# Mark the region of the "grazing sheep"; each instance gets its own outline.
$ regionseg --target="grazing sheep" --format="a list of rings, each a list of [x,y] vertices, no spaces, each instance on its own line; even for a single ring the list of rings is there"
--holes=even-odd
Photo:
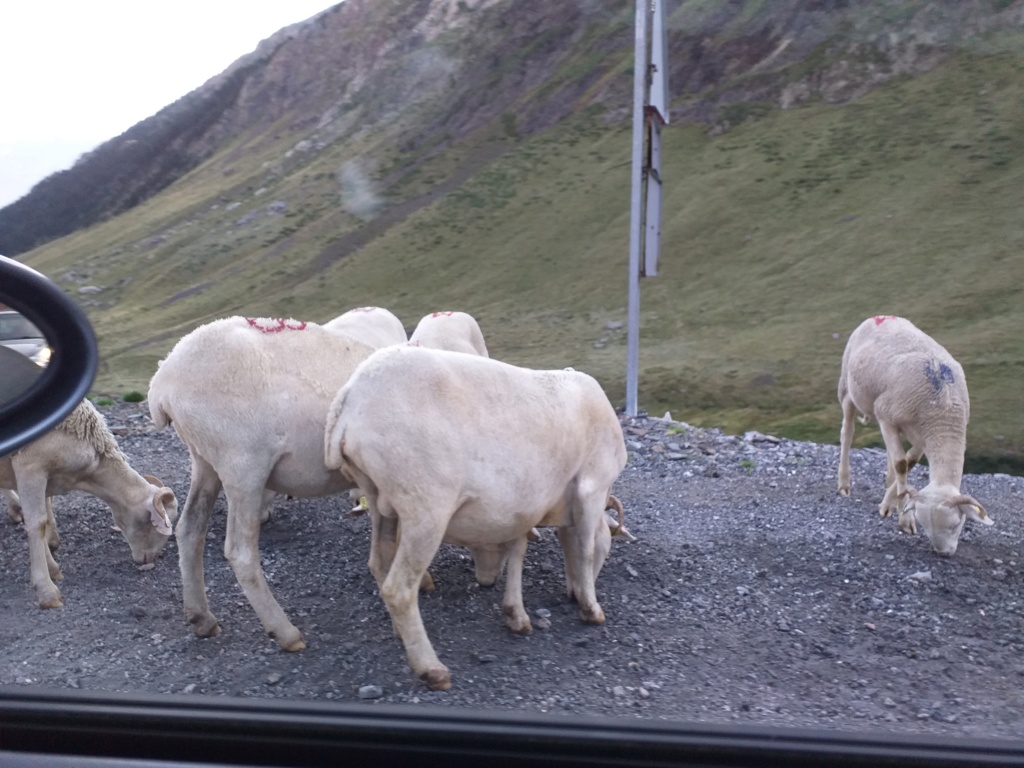
[[[838,490],[843,496],[850,493],[850,456],[856,411],[877,421],[887,448],[886,491],[878,512],[885,517],[897,511],[900,530],[915,534],[919,523],[937,552],[948,556],[954,554],[965,521],[968,517],[988,526],[994,523],[977,500],[960,492],[969,415],[969,397],[963,369],[947,350],[904,318],[877,315],[864,321],[851,335],[844,352],[837,394],[843,410]],[[906,484],[908,472],[923,454],[929,461],[929,484],[919,491]],[[909,439],[911,450],[905,453],[902,438]]]
[[[375,349],[394,344],[407,342],[408,338],[400,319],[388,310],[380,307],[367,306],[350,310],[322,325],[326,330],[342,333]]]
[[[323,429],[330,403],[357,365],[373,352],[372,347],[316,324],[280,319],[232,317],[205,324],[180,339],[152,377],[148,397],[151,416],[158,429],[171,424],[188,449],[192,463],[190,490],[176,529],[186,618],[198,636],[214,636],[221,630],[209,608],[203,575],[203,552],[209,520],[219,492],[223,487],[228,507],[224,552],[243,590],[266,631],[286,650],[297,651],[306,647],[301,633],[289,620],[270,591],[261,567],[258,548],[261,516],[276,492],[300,498],[340,493],[354,487],[340,472],[326,468],[323,456]]]
[[[57,542],[50,497],[81,489],[99,498],[110,506],[115,522],[129,544],[133,560],[143,569],[151,568],[171,533],[171,526],[177,514],[177,504],[173,491],[154,478],[138,474],[129,464],[101,415],[88,400],[81,403],[56,427],[38,439],[0,460],[0,487],[17,493],[7,495],[10,517],[23,519],[28,537],[31,580],[42,608],[60,607],[64,602],[54,581],[64,577],[51,553]]]
[[[380,350],[359,367],[332,403],[324,432],[324,456],[328,467],[341,469],[369,498],[373,524],[370,566],[414,672],[437,690],[451,685],[450,673],[437,657],[426,634],[418,608],[417,590],[442,541],[472,547],[487,545],[506,548],[508,569],[503,607],[510,630],[529,633],[531,625],[522,603],[521,579],[528,532],[535,526],[559,526],[569,577],[566,583],[579,602],[581,619],[597,625],[606,619],[594,593],[604,537],[610,535],[605,511],[612,486],[627,461],[620,423],[607,397],[593,378],[577,371],[535,371],[472,355],[400,344]]]
[[[423,317],[419,322],[409,338],[410,343],[431,348],[468,353],[489,358],[488,352],[481,329],[473,316],[463,312],[451,311],[433,312]]]

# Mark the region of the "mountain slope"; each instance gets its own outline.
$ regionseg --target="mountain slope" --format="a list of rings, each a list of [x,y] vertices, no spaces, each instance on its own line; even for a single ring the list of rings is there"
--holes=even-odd
[[[97,386],[110,391],[140,390],[175,340],[200,322],[233,313],[291,315],[321,322],[356,304],[385,304],[411,326],[426,311],[459,307],[479,317],[495,357],[530,365],[572,365],[596,374],[616,401],[622,397],[629,178],[632,12],[613,2],[348,2],[282,34],[272,53],[240,62],[221,78],[244,72],[234,98],[195,140],[211,154],[153,197],[108,220],[27,253],[24,259],[79,293],[100,335],[103,368]],[[1021,3],[712,2],[705,0],[671,5],[673,116],[663,151],[666,190],[662,276],[644,282],[640,404],[695,422],[833,441],[839,432],[835,380],[845,335],[866,315],[904,313],[943,342],[965,364],[973,395],[971,457],[1009,466],[1024,453],[1024,426],[1019,391],[1024,352],[1015,330],[1024,319],[1018,296],[1022,273],[1018,196],[1024,160]]]

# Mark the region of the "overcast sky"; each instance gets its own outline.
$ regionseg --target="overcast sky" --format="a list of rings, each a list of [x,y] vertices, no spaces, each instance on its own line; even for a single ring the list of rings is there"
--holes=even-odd
[[[0,207],[20,197],[45,176],[70,166],[82,153],[119,134],[199,86],[282,27],[301,21],[337,4],[338,0],[179,0],[171,4],[143,0],[0,0]]]

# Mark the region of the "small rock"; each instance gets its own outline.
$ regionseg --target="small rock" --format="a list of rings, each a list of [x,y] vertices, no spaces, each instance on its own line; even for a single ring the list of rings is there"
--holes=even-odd
[[[267,684],[274,685],[278,683],[283,679],[283,675],[277,672],[274,672],[267,675],[266,680]]]
[[[196,690],[197,684],[193,683],[189,683],[182,691],[187,694],[191,694]]]
[[[613,695],[620,698],[626,696],[627,692],[623,686],[615,686],[612,690]]]
[[[358,695],[360,699],[367,700],[371,700],[381,698],[384,693],[382,687],[375,685],[363,685],[358,690]]]
[[[932,581],[932,574],[930,570],[926,571],[922,571],[916,572],[908,577],[910,580],[921,581]]]
[[[544,618],[550,618],[551,614],[551,611],[545,608],[539,608],[535,610],[535,614],[539,617]]]
[[[551,620],[544,618],[540,618],[532,623],[534,628],[544,630],[551,628]]]

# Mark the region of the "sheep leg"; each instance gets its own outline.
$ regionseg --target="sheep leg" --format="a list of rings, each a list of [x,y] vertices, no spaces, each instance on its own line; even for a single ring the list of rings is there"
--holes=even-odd
[[[423,576],[441,544],[446,526],[431,519],[413,518],[402,519],[403,535],[399,543],[390,569],[380,589],[381,596],[389,611],[397,634],[403,642],[410,667],[432,690],[448,690],[451,685],[450,671],[439,660],[425,631],[418,605],[418,592]]]
[[[838,494],[849,497],[851,490],[850,467],[850,453],[854,436],[856,408],[851,397],[847,394],[842,403],[843,417],[841,431],[841,450],[838,477]]]
[[[522,592],[522,579],[524,562],[528,543],[526,535],[507,543],[503,547],[507,561],[507,569],[505,591],[502,605],[503,611],[507,618],[507,626],[514,634],[529,634],[532,630],[532,625],[523,603]]]
[[[568,527],[557,527],[556,532],[562,550],[566,583],[566,594],[569,600],[576,600],[576,590],[574,580],[574,576],[577,571],[577,567],[575,564],[576,553],[572,541],[572,536]]]
[[[599,492],[577,497],[575,504],[574,525],[565,528],[560,540],[563,546],[567,572],[567,586],[571,583],[573,592],[580,607],[580,619],[586,623],[601,624],[605,621],[605,615],[597,600],[595,587],[596,569],[595,545],[598,525],[607,525],[604,514],[608,494],[606,488]]]
[[[60,569],[53,557],[46,540],[47,532],[47,513],[46,478],[32,477],[26,480],[19,479],[21,509],[28,540],[31,583],[34,589],[41,608],[54,608],[63,606],[61,593],[53,581],[63,579]]]
[[[371,521],[371,536],[369,560],[369,568],[380,588],[383,584],[393,563],[397,546],[398,526],[398,518],[382,516],[377,508],[376,499],[368,496],[369,508],[369,514]]]
[[[60,546],[60,540],[53,511],[52,502],[52,497],[47,496],[46,501],[46,510],[47,514],[46,529],[46,539],[48,547],[51,552],[57,551]]]
[[[274,491],[266,490],[264,492],[259,515],[261,524],[268,522],[271,518],[277,495]]]
[[[396,517],[388,517],[379,513],[376,499],[370,495],[366,495],[371,519],[371,541],[369,563],[370,569],[380,588],[389,571],[401,538],[401,525]],[[425,572],[419,589],[424,592],[433,592],[436,588],[431,575]]]
[[[917,465],[924,453],[923,447],[919,447],[918,445],[912,445],[910,450],[906,453],[907,465],[907,469],[908,473]]]
[[[190,486],[185,504],[175,529],[179,556],[179,565],[182,579],[184,613],[195,634],[202,637],[211,637],[221,633],[218,621],[209,609],[204,580],[204,550],[207,531],[216,500],[221,489],[221,482],[216,472],[210,464],[190,450],[192,465]]]
[[[19,498],[17,494],[14,490],[6,489],[0,489],[7,505],[8,511],[8,518],[11,523],[15,524],[19,524],[23,522],[23,518],[21,506]]]
[[[60,545],[60,541],[52,508],[52,497],[46,496],[46,503],[47,516],[46,523],[46,541],[51,552],[57,551]],[[8,519],[15,524],[23,523],[23,513],[20,499],[16,491],[8,489],[1,490],[8,506]]]
[[[224,553],[234,572],[238,582],[268,635],[273,636],[284,651],[294,652],[304,650],[306,646],[302,634],[289,620],[270,590],[261,566],[259,554],[260,512],[265,489],[235,486],[225,479],[224,488],[228,503],[228,511]]]
[[[879,514],[884,517],[889,516],[894,512],[901,517],[904,496],[907,486],[908,462],[899,431],[896,427],[886,422],[879,420],[879,426],[886,446],[889,469],[893,472],[893,481],[887,485],[886,492],[879,509]]]

